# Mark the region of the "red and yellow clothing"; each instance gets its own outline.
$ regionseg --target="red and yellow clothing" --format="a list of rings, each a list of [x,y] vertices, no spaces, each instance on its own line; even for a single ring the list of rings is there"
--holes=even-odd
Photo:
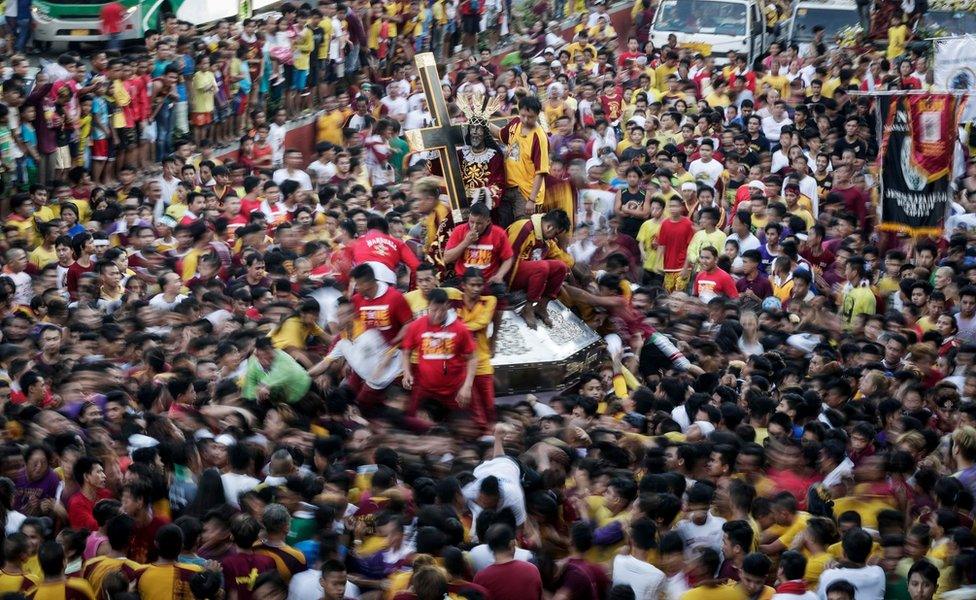
[[[304,554],[298,550],[288,545],[272,546],[264,542],[261,542],[254,547],[255,554],[261,555],[269,557],[274,561],[276,569],[286,583],[289,582],[293,575],[306,570],[307,566]]]
[[[205,570],[197,565],[182,563],[170,563],[168,564],[155,564],[149,565],[139,572],[136,579],[137,583],[137,590],[142,600],[193,600],[194,597],[190,589],[189,583],[192,576]]]
[[[517,221],[508,227],[507,231],[515,259],[509,274],[509,281],[513,280],[519,266],[523,261],[553,259],[563,262],[571,268],[574,264],[573,258],[559,247],[556,240],[545,240],[542,231],[542,214],[537,214],[525,219]]]
[[[97,556],[85,561],[82,576],[91,586],[97,596],[101,596],[102,583],[106,575],[112,572],[121,572],[130,581],[134,580],[139,572],[147,566],[125,558],[117,558],[105,556]]]
[[[88,582],[81,578],[71,577],[62,581],[54,582],[44,582],[37,585],[32,591],[28,593],[28,598],[35,600],[94,600],[95,596]]]
[[[10,593],[27,593],[38,584],[40,580],[34,575],[27,573],[12,574],[0,569],[0,595]]]
[[[238,553],[225,557],[221,562],[222,569],[225,580],[225,589],[229,591],[233,590],[236,594],[237,600],[251,600],[255,581],[260,574],[276,568],[274,562],[271,558],[253,553]]]
[[[548,139],[541,127],[537,126],[530,130],[524,128],[519,118],[515,118],[500,131],[500,138],[508,147],[506,162],[507,186],[518,188],[526,200],[530,199],[534,181],[536,174],[547,174],[549,170],[549,148]],[[537,205],[542,205],[545,195],[545,184],[542,183],[535,201]]]
[[[544,213],[553,210],[560,209],[566,212],[570,220],[570,231],[575,230],[576,200],[576,189],[570,181],[568,176],[561,178],[556,178],[547,174],[544,183],[544,198],[542,208]]]
[[[478,360],[476,375],[492,375],[494,371],[491,362],[491,352],[487,332],[487,327],[493,320],[498,300],[493,296],[481,296],[469,309],[463,299],[457,307],[457,315],[467,327],[473,336],[475,346],[474,350]]]
[[[504,262],[513,256],[511,245],[504,229],[495,225],[490,225],[476,242],[466,247],[462,255],[454,264],[454,270],[458,276],[462,276],[467,268],[476,268],[482,271],[482,276],[486,280],[494,276]],[[454,227],[445,249],[457,247],[463,241],[470,230],[470,226],[467,222]]]

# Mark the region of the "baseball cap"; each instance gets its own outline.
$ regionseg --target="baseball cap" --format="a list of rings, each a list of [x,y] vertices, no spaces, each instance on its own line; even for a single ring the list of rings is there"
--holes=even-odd
[[[697,190],[697,186],[695,183],[691,182],[684,182],[681,186],[681,190],[684,191],[689,190],[693,191]]]

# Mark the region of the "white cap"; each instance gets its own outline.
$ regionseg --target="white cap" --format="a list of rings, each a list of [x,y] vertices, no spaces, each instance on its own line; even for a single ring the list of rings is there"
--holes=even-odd
[[[562,67],[562,63],[558,60],[553,60],[550,65],[550,67],[555,68],[560,68]]]
[[[536,57],[532,59],[531,63],[534,64],[545,64],[546,62],[545,58],[542,56],[536,56]]]
[[[547,46],[543,52],[543,54],[548,53],[555,53],[555,51],[553,47],[549,46],[548,48]]]
[[[128,437],[128,449],[131,454],[133,451],[144,448],[150,448],[159,445],[159,441],[152,437],[142,434],[134,434]]]
[[[761,191],[765,191],[765,184],[758,180],[753,180],[748,183],[747,186]]]
[[[229,447],[236,445],[237,441],[235,437],[230,434],[224,433],[215,437],[214,440],[217,443]]]
[[[684,182],[681,186],[681,191],[685,191],[688,190],[693,191],[697,190],[697,186],[695,183],[691,182]]]
[[[202,428],[197,430],[194,434],[194,441],[200,441],[206,439],[214,439],[214,434],[210,430],[205,428]]]

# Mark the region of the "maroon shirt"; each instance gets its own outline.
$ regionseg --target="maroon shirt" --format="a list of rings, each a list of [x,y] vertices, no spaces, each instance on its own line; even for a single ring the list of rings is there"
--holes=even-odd
[[[153,562],[158,559],[158,554],[155,545],[155,535],[160,528],[170,522],[168,518],[157,516],[153,516],[150,522],[143,526],[137,525],[134,527],[130,545],[128,552],[128,558],[142,564],[147,564]]]
[[[559,582],[559,588],[569,591],[569,600],[599,600],[605,598],[611,582],[605,570],[599,565],[580,559],[570,559],[565,562]]]
[[[474,579],[474,583],[482,586],[489,591],[492,600],[540,600],[542,596],[542,586],[541,577],[536,566],[525,561],[514,560],[501,564],[493,564],[478,573]]]
[[[237,553],[225,557],[221,562],[227,592],[236,591],[238,600],[251,600],[254,583],[259,575],[277,569],[274,560],[267,556],[250,553]]]

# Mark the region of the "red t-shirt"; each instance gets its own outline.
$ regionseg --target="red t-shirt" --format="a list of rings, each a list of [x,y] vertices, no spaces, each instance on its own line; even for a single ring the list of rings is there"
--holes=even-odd
[[[66,278],[66,287],[72,300],[76,300],[80,279],[84,274],[94,272],[94,263],[91,263],[88,267],[84,267],[75,262],[68,267]]]
[[[432,324],[429,316],[424,316],[410,324],[401,346],[407,350],[417,349],[417,371],[415,375],[418,385],[426,391],[453,397],[464,382],[468,357],[474,350],[473,337],[464,323],[456,317],[443,325]]]
[[[359,313],[364,329],[378,329],[388,342],[392,341],[398,334],[403,326],[410,322],[413,317],[412,311],[400,292],[384,283],[378,282],[379,288],[383,292],[374,298],[367,298],[358,292],[353,295],[352,301]]]
[[[472,267],[482,270],[484,279],[489,279],[497,273],[502,263],[513,256],[513,251],[505,230],[495,225],[491,225],[482,235],[477,242],[468,246],[462,255],[455,263],[455,272],[461,277],[467,268]],[[470,226],[467,222],[454,227],[445,249],[451,249],[459,246],[470,230]]]
[[[405,263],[411,272],[415,271],[420,262],[416,255],[403,241],[377,230],[373,229],[353,242],[351,247],[354,263],[359,264],[372,261],[380,263],[388,267],[391,271],[395,272],[399,263]]]
[[[250,199],[246,198],[241,198],[241,212],[240,214],[246,218],[249,217],[252,212],[259,209],[262,202],[261,198]]]
[[[98,528],[98,524],[93,515],[93,509],[95,504],[102,499],[112,498],[114,494],[109,490],[104,488],[97,491],[96,498],[92,500],[86,497],[83,493],[79,492],[72,495],[67,501],[66,505],[68,516],[70,526],[76,529],[85,528],[95,532]]]
[[[658,237],[658,243],[664,247],[663,267],[665,271],[680,271],[685,265],[688,247],[694,234],[694,228],[691,220],[685,216],[676,222],[666,218],[662,223]]]
[[[473,582],[489,590],[492,600],[540,600],[542,596],[542,585],[541,578],[538,568],[534,565],[524,561],[515,560],[502,564],[492,564],[476,574]]]
[[[236,591],[237,600],[251,600],[254,583],[258,575],[275,570],[276,566],[274,560],[268,556],[251,553],[239,553],[226,556],[221,561],[225,584],[227,592]]]
[[[738,298],[739,294],[735,282],[729,274],[720,268],[714,268],[711,273],[704,271],[698,273],[695,279],[693,290],[693,295],[701,297],[704,301],[710,299],[715,295],[722,295],[732,299]]]

